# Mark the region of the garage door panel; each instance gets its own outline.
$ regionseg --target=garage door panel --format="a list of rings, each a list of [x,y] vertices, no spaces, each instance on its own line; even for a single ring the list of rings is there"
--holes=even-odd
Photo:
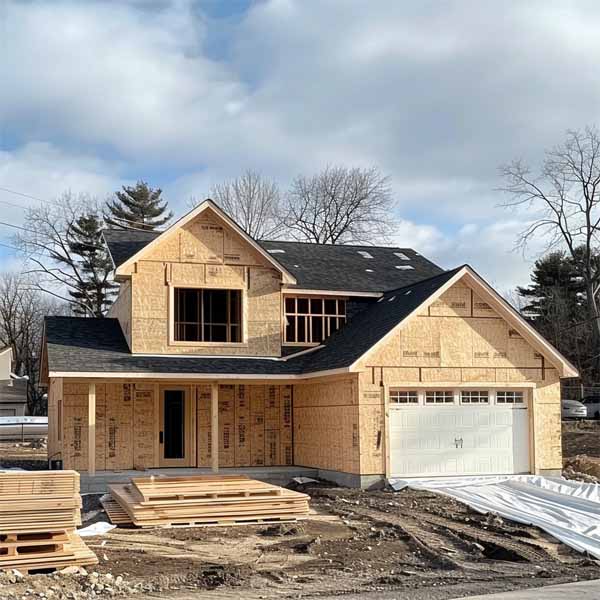
[[[390,451],[391,469],[393,476],[427,476],[501,474],[524,473],[529,471],[529,426],[527,410],[488,405],[484,406],[428,406],[395,409],[390,410]]]

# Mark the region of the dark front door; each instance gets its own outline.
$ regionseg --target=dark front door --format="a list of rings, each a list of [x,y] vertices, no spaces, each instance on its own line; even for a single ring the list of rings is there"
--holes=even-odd
[[[161,466],[186,466],[187,462],[186,451],[188,434],[187,427],[186,394],[184,389],[164,389],[161,400],[160,431]]]

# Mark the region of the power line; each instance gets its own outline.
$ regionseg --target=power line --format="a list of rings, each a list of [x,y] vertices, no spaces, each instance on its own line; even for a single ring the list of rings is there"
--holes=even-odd
[[[0,242],[0,246],[8,248],[13,250],[20,251],[20,249],[14,246],[13,246]]]
[[[57,206],[61,206],[58,202],[44,199],[24,193],[3,187],[0,187],[0,191],[12,194],[47,204],[51,204]],[[148,223],[140,222],[121,217],[113,217],[116,219],[124,221],[138,225],[143,225],[147,227]],[[13,206],[26,210],[28,208],[22,206],[10,203],[6,201],[0,200],[0,202],[8,205]],[[131,229],[142,231],[150,231],[147,229],[143,229],[131,227]]]
[[[9,223],[2,221],[0,221],[0,225],[11,227],[24,231],[36,234],[39,233],[34,230],[30,229],[17,225]]]

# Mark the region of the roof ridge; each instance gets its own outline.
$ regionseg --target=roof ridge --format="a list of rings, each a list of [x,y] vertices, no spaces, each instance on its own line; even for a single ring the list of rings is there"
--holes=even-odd
[[[388,290],[383,292],[384,296],[392,293],[401,291],[410,288],[414,287],[421,284],[426,283],[437,278],[451,274],[460,271],[462,268],[467,267],[472,268],[466,263],[452,269],[445,270],[442,272],[437,274],[417,281],[409,284]]]
[[[417,253],[415,249],[408,247],[368,245],[346,244],[330,244],[306,241],[286,240],[269,240],[262,239],[256,240],[259,244],[265,242],[270,243],[293,244],[299,244],[315,246],[331,247],[354,248],[377,249],[404,250],[410,250]]]

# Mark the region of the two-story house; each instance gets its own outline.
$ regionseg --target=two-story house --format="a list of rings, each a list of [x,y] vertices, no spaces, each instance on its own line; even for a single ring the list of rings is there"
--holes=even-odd
[[[340,246],[253,240],[209,199],[163,232],[107,231],[105,236],[121,291],[107,319],[51,317],[46,320],[42,368],[49,387],[49,456],[61,458],[65,467],[89,472],[178,467],[209,469],[288,466],[312,467],[322,477],[347,485],[366,486],[390,476],[534,473],[555,473],[561,471],[560,377],[574,377],[577,371],[468,265],[445,271],[409,248]]]

